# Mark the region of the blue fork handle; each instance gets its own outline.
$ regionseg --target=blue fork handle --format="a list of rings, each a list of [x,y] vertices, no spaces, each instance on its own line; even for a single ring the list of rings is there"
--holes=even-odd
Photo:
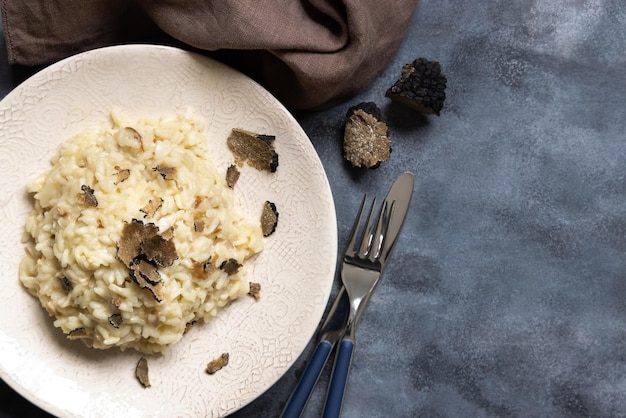
[[[323,416],[325,418],[336,418],[340,416],[343,404],[344,395],[347,385],[349,372],[351,367],[354,342],[349,339],[343,339],[339,344],[332,373],[330,384],[328,390]]]
[[[326,340],[321,340],[318,344],[312,357],[307,367],[298,384],[292,393],[281,415],[282,418],[299,418],[306,405],[314,387],[329,357],[332,350],[332,344]]]

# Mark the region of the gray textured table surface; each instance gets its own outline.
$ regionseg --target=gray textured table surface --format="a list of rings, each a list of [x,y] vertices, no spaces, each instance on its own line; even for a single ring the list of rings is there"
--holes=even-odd
[[[389,69],[357,97],[324,112],[299,112],[295,115],[313,141],[327,172],[338,210],[340,248],[344,246],[354,211],[363,192],[383,190],[400,171],[409,170],[416,174],[414,202],[392,261],[360,324],[357,335],[358,342],[343,417],[525,417],[626,416],[626,3],[622,0],[549,0],[473,1],[421,1],[406,40]],[[375,171],[352,171],[342,160],[341,143],[343,116],[349,105],[371,100],[381,105],[393,139],[392,158]],[[447,99],[440,117],[423,117],[388,102],[383,93],[398,76],[402,65],[420,56],[440,61],[448,78]],[[233,416],[238,417],[276,417],[312,353],[313,341],[289,372],[262,397]],[[1,382],[0,417],[47,416]],[[29,71],[8,67],[4,54],[0,58],[0,93],[5,96]],[[324,384],[314,394],[305,416],[319,416],[324,395]]]

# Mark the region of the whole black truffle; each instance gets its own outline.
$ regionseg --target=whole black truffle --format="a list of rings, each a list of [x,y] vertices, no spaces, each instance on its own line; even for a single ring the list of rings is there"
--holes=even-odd
[[[407,64],[402,67],[401,76],[386,92],[385,96],[392,100],[406,105],[426,114],[434,114],[438,116],[443,107],[445,99],[445,90],[447,83],[447,77],[441,73],[441,66],[439,62],[434,61],[430,61],[424,58],[418,58],[411,63]]]

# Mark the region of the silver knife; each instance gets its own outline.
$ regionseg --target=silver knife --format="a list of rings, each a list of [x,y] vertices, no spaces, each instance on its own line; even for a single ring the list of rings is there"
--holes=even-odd
[[[349,310],[349,301],[344,287],[342,286],[321,328],[319,341],[306,369],[292,393],[281,415],[284,418],[292,418],[299,417],[304,409],[324,367],[328,360],[333,349],[344,334]],[[381,261],[383,269],[392,251],[407,214],[413,192],[414,180],[414,175],[406,171],[395,180],[384,201],[393,206],[390,223],[387,232],[387,237],[384,243]],[[362,305],[364,307],[369,299],[369,295]]]

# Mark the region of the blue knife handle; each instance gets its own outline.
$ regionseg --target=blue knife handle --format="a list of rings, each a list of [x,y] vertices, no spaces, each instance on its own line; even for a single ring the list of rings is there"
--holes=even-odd
[[[296,418],[300,416],[306,405],[314,387],[327,361],[332,350],[332,344],[328,341],[322,339],[318,344],[312,357],[308,365],[297,386],[292,393],[281,415],[282,418]]]
[[[340,344],[337,352],[334,366],[325,404],[323,418],[335,418],[340,416],[343,404],[344,395],[347,385],[348,377],[351,365],[354,345],[353,341],[347,339],[343,339]]]

